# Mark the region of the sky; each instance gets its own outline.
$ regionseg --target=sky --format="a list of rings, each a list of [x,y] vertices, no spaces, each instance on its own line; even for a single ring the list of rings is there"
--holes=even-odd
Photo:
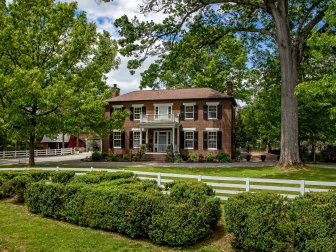
[[[107,30],[113,39],[118,39],[119,35],[116,29],[113,25],[114,20],[126,14],[130,19],[137,16],[140,21],[151,20],[159,23],[163,17],[161,14],[151,14],[146,16],[140,13],[139,6],[142,0],[114,0],[113,3],[103,3],[97,4],[98,0],[77,0],[79,10],[86,12],[88,20],[97,24],[98,31]],[[120,89],[122,94],[139,89],[140,81],[141,79],[140,72],[144,71],[155,59],[151,59],[147,60],[141,69],[137,70],[135,74],[132,76],[127,68],[127,58],[119,56],[121,60],[121,64],[117,70],[113,70],[107,75],[108,79],[107,84],[111,86],[116,83]],[[59,0],[62,2],[70,2],[73,0]]]

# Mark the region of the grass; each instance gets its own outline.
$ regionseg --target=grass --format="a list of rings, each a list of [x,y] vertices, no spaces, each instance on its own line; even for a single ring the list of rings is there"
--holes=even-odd
[[[15,204],[9,201],[0,201],[0,251],[89,251],[177,251],[202,251],[211,252],[224,251],[228,252],[232,250],[230,245],[228,236],[224,232],[223,226],[219,226],[215,233],[207,240],[193,247],[181,249],[177,249],[154,245],[145,240],[133,240],[124,236],[114,233],[82,227],[51,219],[43,218],[40,216],[31,214],[24,205]]]
[[[189,174],[203,175],[216,176],[239,177],[259,178],[280,179],[308,180],[319,181],[336,181],[336,169],[329,169],[314,167],[308,167],[300,169],[283,169],[275,166],[265,167],[242,167],[208,168],[200,168],[178,167],[146,167],[132,166],[128,167],[106,166],[93,166],[96,168],[106,168],[137,171],[156,172],[166,173]],[[63,167],[75,167],[80,168],[87,167],[91,167],[91,163],[86,163],[82,165],[62,165],[54,164],[38,165],[35,167],[51,167],[55,168],[56,166]],[[26,167],[22,165],[15,165],[12,167]]]

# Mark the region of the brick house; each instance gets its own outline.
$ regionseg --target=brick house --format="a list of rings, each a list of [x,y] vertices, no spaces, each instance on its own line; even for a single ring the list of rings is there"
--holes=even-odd
[[[232,84],[229,82],[227,91],[223,93],[218,92],[210,88],[195,88],[168,90],[146,90],[136,91],[120,95],[120,89],[115,85],[113,90],[112,96],[108,101],[108,105],[105,110],[105,117],[109,117],[114,111],[127,109],[131,111],[131,116],[125,120],[124,131],[114,130],[110,136],[103,141],[103,151],[116,154],[135,153],[138,151],[141,144],[146,144],[148,152],[159,153],[165,153],[168,145],[172,145],[174,153],[186,154],[196,152],[204,156],[209,152],[213,154],[226,153],[233,157],[234,153],[234,112],[236,104],[234,97],[232,95]]]

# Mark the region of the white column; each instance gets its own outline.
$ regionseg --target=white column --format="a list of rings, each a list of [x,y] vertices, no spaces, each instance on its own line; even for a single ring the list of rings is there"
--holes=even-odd
[[[172,138],[172,144],[173,142],[172,147],[172,152],[175,153],[175,128],[172,128],[173,135]]]
[[[180,153],[180,137],[179,126],[177,129],[177,152]]]
[[[102,146],[103,142],[101,138],[100,141],[100,151],[102,152],[103,151]]]
[[[148,127],[146,130],[146,144],[150,143],[149,142],[148,133]]]
[[[139,143],[140,141],[139,146],[140,148],[142,144],[142,129],[140,126],[139,130],[140,128],[140,140]]]

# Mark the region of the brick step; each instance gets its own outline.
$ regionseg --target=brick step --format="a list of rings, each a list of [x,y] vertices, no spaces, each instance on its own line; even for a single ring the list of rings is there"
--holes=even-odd
[[[146,154],[142,157],[141,161],[159,162],[166,162],[167,160],[166,161],[167,157],[166,154]]]

